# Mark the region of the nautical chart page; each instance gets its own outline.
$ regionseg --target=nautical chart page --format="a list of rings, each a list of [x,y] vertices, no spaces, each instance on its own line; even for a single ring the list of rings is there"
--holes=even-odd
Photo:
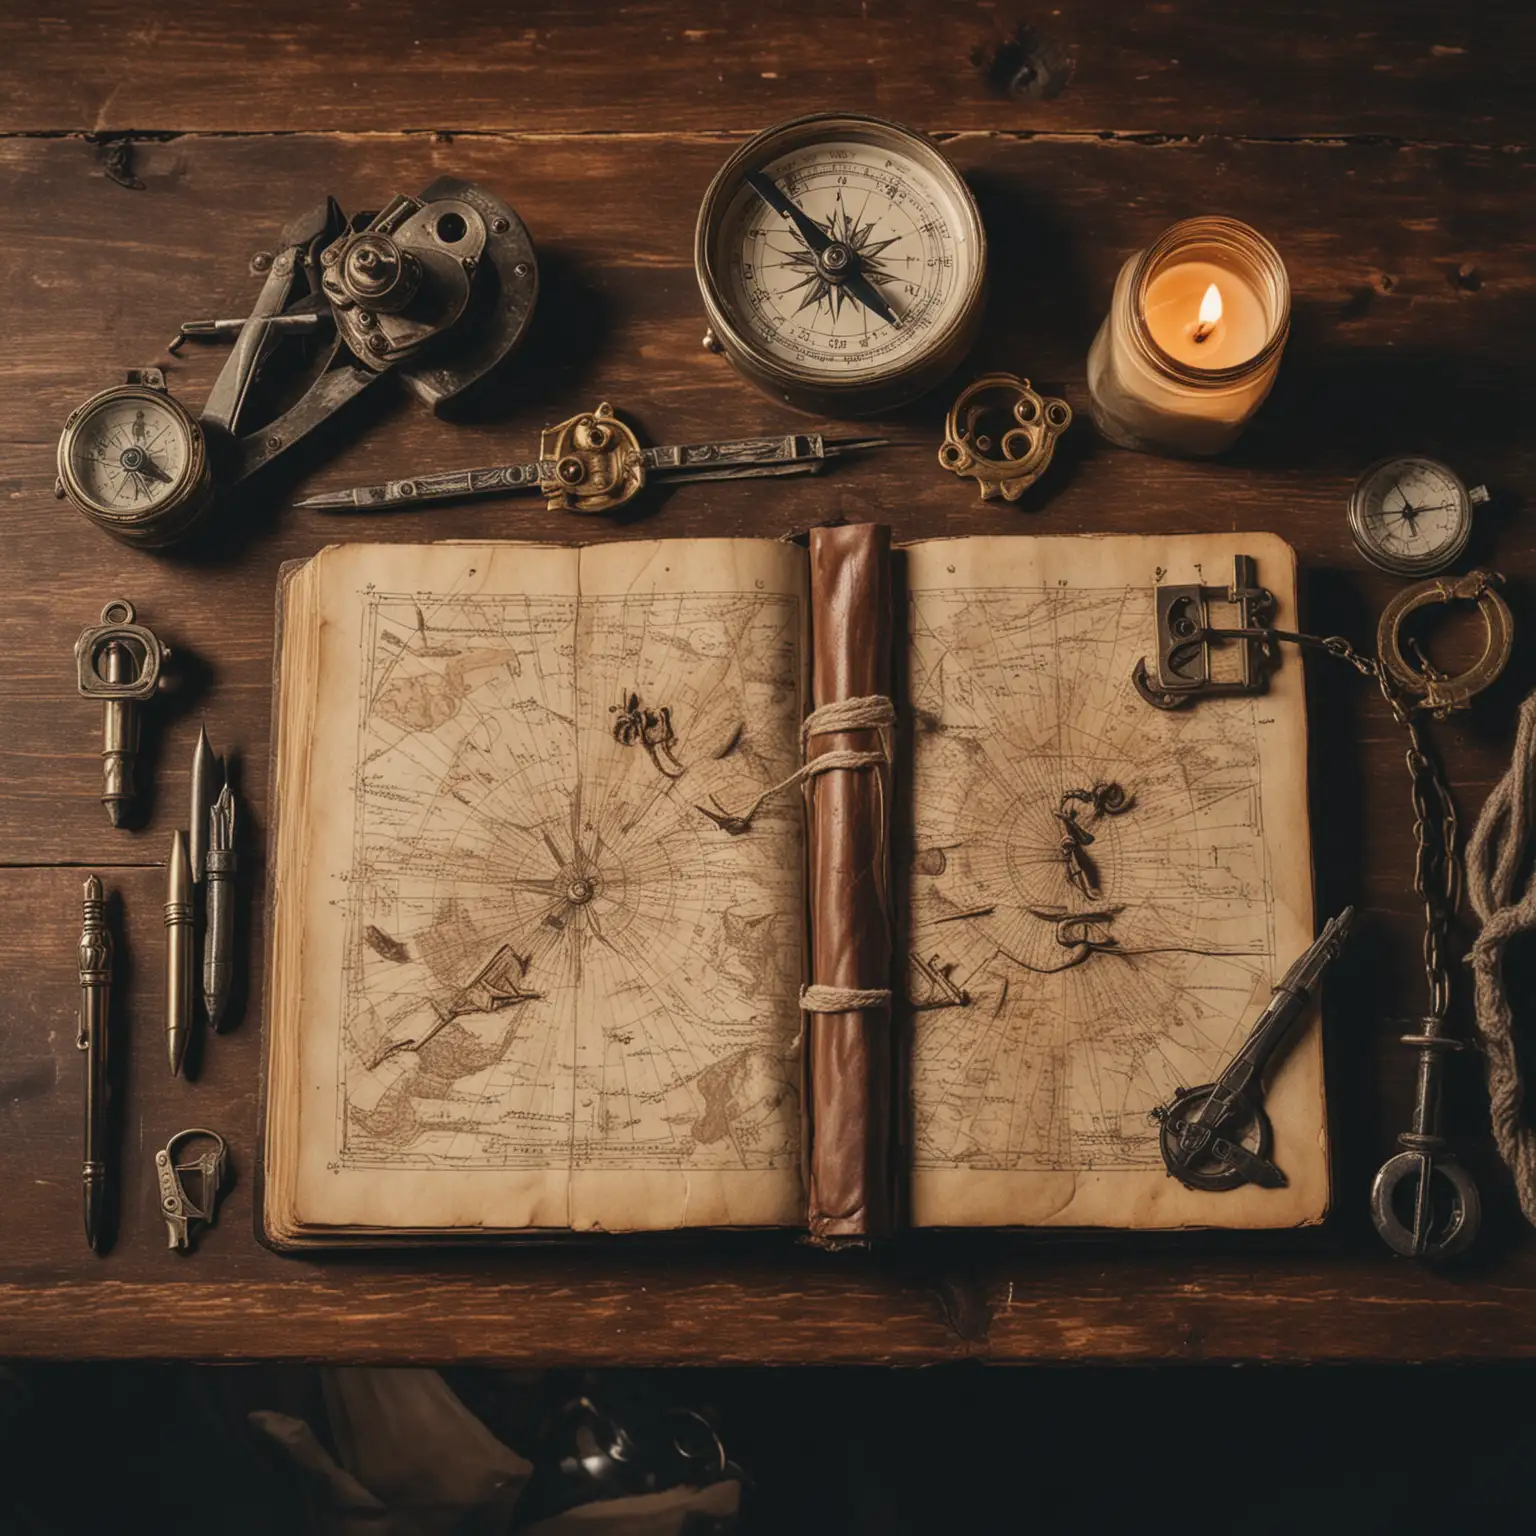
[[[1287,1189],[1193,1193],[1165,1174],[1151,1111],[1183,1088],[1214,1081],[1270,997],[1272,984],[1313,937],[1301,664],[1292,650],[1262,697],[1209,699],[1172,713],[1148,707],[1131,686],[1137,660],[1155,654],[1153,588],[1158,581],[1229,585],[1236,553],[1256,557],[1260,581],[1276,594],[1280,627],[1295,628],[1294,554],[1275,535],[974,539],[923,543],[908,549],[908,715],[913,746],[906,943],[912,1026],[912,1204],[916,1224],[1287,1226],[1320,1218],[1328,1202],[1321,1053],[1315,1020],[1292,1044],[1265,1097]]]
[[[304,1223],[412,1228],[648,1228],[801,1222],[798,988],[802,978],[802,836],[796,796],[763,808],[750,837],[727,836],[707,811],[742,802],[795,769],[803,705],[807,579],[803,551],[773,541],[699,540],[556,549],[501,544],[328,550],[310,794],[311,842],[307,873],[299,1212]]]

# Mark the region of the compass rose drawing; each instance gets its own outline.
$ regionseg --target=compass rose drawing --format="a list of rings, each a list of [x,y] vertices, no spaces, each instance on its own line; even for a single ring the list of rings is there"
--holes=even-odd
[[[833,247],[842,247],[851,253],[851,266],[871,283],[896,281],[896,274],[888,270],[880,260],[881,254],[900,237],[872,240],[876,220],[860,223],[846,210],[839,191],[830,219],[815,222],[825,233]],[[805,290],[795,313],[813,306],[826,308],[834,320],[840,315],[843,302],[857,297],[843,284],[824,275],[824,258],[803,242],[799,249],[782,252],[791,268],[802,275],[788,287],[790,291]]]

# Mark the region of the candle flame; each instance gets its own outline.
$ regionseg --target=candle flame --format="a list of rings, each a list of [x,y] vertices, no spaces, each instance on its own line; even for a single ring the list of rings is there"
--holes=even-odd
[[[1202,327],[1214,326],[1221,318],[1223,313],[1223,303],[1218,286],[1213,281],[1206,291],[1199,307],[1198,320]]]

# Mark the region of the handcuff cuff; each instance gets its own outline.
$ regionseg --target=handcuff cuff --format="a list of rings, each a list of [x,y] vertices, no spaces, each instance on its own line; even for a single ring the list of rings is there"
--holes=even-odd
[[[1279,629],[1267,622],[1276,607],[1271,592],[1257,585],[1253,558],[1241,555],[1234,557],[1234,580],[1229,587],[1188,584],[1159,585],[1156,590],[1157,658],[1154,669],[1143,657],[1133,671],[1133,684],[1144,701],[1162,710],[1180,709],[1203,697],[1265,693],[1269,674],[1279,665],[1279,643],[1319,648],[1375,678],[1395,713],[1414,708],[1440,718],[1464,708],[1501,675],[1513,651],[1513,616],[1498,588],[1504,579],[1500,573],[1478,569],[1459,577],[1436,576],[1406,587],[1388,603],[1377,624],[1377,657],[1364,657],[1341,637],[1312,635]],[[1485,627],[1485,645],[1479,658],[1460,673],[1446,674],[1435,667],[1401,633],[1408,617],[1426,607],[1469,601],[1476,603]],[[1237,642],[1241,648],[1239,674],[1234,678],[1216,678],[1211,667],[1211,642]],[[1237,609],[1240,623],[1227,627],[1209,623],[1209,606],[1217,601]]]

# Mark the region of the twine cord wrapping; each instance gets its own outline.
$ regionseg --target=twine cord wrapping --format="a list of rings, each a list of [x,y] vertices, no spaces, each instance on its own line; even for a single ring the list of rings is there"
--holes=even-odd
[[[880,733],[879,751],[835,750],[810,759],[792,774],[761,792],[749,805],[739,812],[728,812],[716,802],[717,808],[697,807],[731,836],[746,833],[760,807],[773,797],[825,773],[889,766],[892,760],[892,733],[895,722],[894,706],[889,696],[871,695],[830,702],[811,712],[802,724],[801,743],[803,757],[813,736],[872,729]],[[813,984],[801,988],[800,1005],[805,1013],[838,1014],[889,1008],[892,995],[889,988],[855,988]]]
[[[1524,1085],[1513,1035],[1513,1012],[1503,976],[1503,955],[1511,940],[1536,930],[1536,882],[1530,870],[1532,824],[1536,817],[1536,696],[1534,692],[1521,706],[1511,767],[1491,792],[1479,816],[1466,853],[1467,892],[1482,928],[1468,958],[1474,974],[1476,1026],[1483,1045],[1493,1131],[1498,1149],[1513,1176],[1521,1208],[1529,1222],[1536,1226],[1536,1132],[1523,1118]],[[1527,877],[1523,890],[1518,887],[1523,868]]]
[[[861,989],[815,984],[802,987],[799,1000],[802,1011],[821,1014],[838,1014],[888,1008],[893,995],[889,989]]]
[[[830,702],[809,713],[801,728],[802,758],[812,736],[862,730],[879,730],[881,743],[879,751],[836,750],[811,759],[789,776],[763,790],[742,811],[728,811],[716,801],[716,808],[696,807],[729,835],[740,835],[748,831],[756,814],[768,800],[821,774],[832,771],[888,766],[892,759],[891,732],[895,722],[894,704],[887,696],[871,695]]]

